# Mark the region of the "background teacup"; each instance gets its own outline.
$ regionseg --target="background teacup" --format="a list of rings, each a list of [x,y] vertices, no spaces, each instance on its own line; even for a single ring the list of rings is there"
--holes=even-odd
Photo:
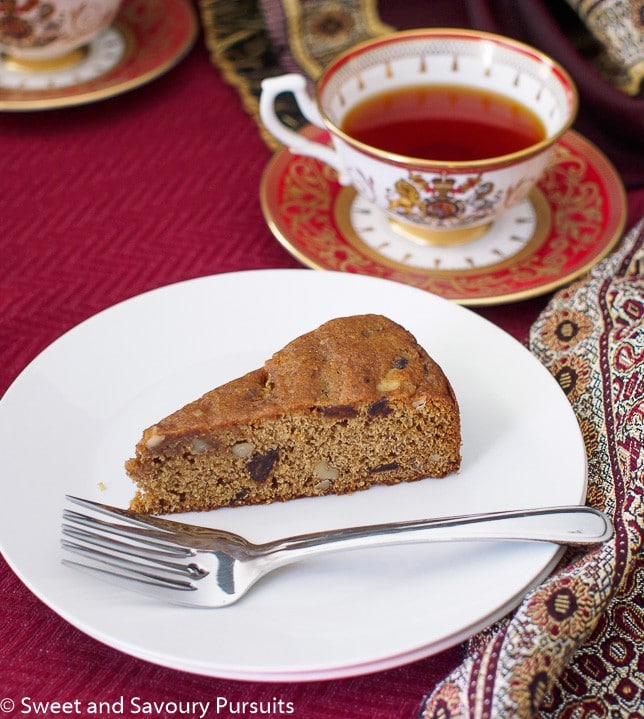
[[[0,50],[5,60],[13,62],[22,69],[45,69],[78,61],[82,56],[82,49],[113,22],[122,0],[4,0],[0,5]]]
[[[340,183],[353,185],[358,193],[385,213],[396,231],[418,242],[434,244],[458,244],[479,237],[500,213],[525,198],[543,172],[555,142],[573,124],[578,108],[578,95],[572,79],[564,69],[540,51],[512,39],[483,32],[455,29],[423,29],[398,32],[362,43],[333,60],[316,84],[314,99],[309,96],[304,76],[293,74],[263,80],[259,111],[266,128],[294,153],[315,157],[337,170]],[[313,124],[329,130],[332,146],[311,140],[283,125],[275,111],[276,96],[292,91],[304,116]],[[516,138],[507,146],[497,143],[523,124],[531,125],[532,136]],[[442,105],[442,129],[428,116]],[[409,141],[421,125],[425,128],[420,136],[420,146]],[[487,116],[491,109],[499,114],[496,120]],[[359,128],[361,113],[366,127]],[[393,119],[399,124],[382,127]],[[413,119],[415,128],[405,123]]]

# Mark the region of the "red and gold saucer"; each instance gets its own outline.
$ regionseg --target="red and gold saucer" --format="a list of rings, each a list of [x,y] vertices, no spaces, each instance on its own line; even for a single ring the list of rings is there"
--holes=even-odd
[[[296,155],[285,149],[276,153],[263,174],[260,191],[263,213],[275,237],[296,258],[312,268],[372,275],[410,284],[464,305],[500,304],[548,293],[583,274],[610,252],[621,236],[626,220],[626,196],[621,180],[609,160],[589,141],[574,131],[568,131],[556,145],[551,163],[528,198],[506,212],[479,238],[457,247],[423,246],[396,233],[384,215],[350,188],[339,185],[335,171],[313,158]],[[310,137],[324,138],[325,131],[310,126],[303,131]]]

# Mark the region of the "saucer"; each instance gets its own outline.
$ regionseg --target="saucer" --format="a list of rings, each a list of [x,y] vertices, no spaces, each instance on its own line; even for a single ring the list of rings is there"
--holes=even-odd
[[[139,86],[161,75],[175,65],[189,51],[197,36],[197,21],[193,8],[187,0],[156,0],[152,3],[141,0],[125,0],[113,24],[79,53],[78,61],[70,64],[51,65],[48,69],[32,69],[4,56],[0,57],[0,110],[13,111],[50,109],[83,104],[108,98]]]
[[[568,131],[557,143],[550,164],[528,198],[507,211],[478,238],[460,246],[450,247],[421,245],[396,233],[382,212],[350,188],[339,185],[336,172],[316,159],[293,154],[285,148],[274,155],[261,178],[260,196],[264,215],[274,236],[295,257],[309,267],[370,275],[410,284],[464,305],[500,304],[548,293],[581,275],[609,253],[621,236],[626,220],[626,194],[616,170],[600,150],[576,131]],[[309,126],[303,131],[309,138],[328,139],[328,132]]]

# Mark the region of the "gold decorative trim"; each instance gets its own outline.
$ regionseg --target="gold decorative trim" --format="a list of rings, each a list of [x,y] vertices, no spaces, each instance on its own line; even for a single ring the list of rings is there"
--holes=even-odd
[[[504,40],[521,55],[525,55],[549,68],[549,75],[554,83],[562,85],[568,102],[567,114],[558,129],[537,142],[523,149],[497,157],[463,161],[432,160],[407,156],[366,144],[349,134],[326,113],[324,108],[319,108],[325,124],[334,136],[364,155],[388,162],[411,165],[420,170],[443,170],[450,172],[466,169],[473,171],[484,169],[488,171],[504,168],[518,160],[532,158],[550,149],[571,127],[577,116],[579,108],[579,97],[576,85],[568,71],[545,53],[519,40],[508,40],[494,33],[463,28],[415,28],[401,31],[381,42],[374,60],[369,63],[371,67],[384,66],[386,77],[392,77],[394,71],[386,51],[404,44],[413,42],[421,68],[426,59],[421,54],[423,45],[432,36],[454,44],[449,48],[453,55],[452,73],[460,73],[461,57],[465,54],[463,48],[473,43],[475,47],[488,41],[494,44]],[[322,93],[327,90],[326,82],[335,92],[340,92],[341,85],[332,72],[320,82]],[[352,47],[346,57],[357,58],[370,43],[366,41]],[[343,65],[344,57],[337,57],[333,64],[339,68]],[[406,58],[414,57],[414,50],[404,54]],[[466,76],[464,84],[469,82]]]

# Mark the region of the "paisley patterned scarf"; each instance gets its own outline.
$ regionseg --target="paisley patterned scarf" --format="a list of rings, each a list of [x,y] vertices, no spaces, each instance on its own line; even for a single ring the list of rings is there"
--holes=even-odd
[[[628,234],[618,250],[594,268],[589,275],[556,294],[531,329],[529,348],[559,381],[577,416],[588,452],[588,504],[607,512],[615,522],[615,538],[598,548],[567,553],[555,572],[527,595],[517,611],[469,642],[465,661],[425,700],[422,719],[506,718],[577,719],[596,717],[634,719],[642,716],[642,666],[644,662],[644,400],[644,220]]]

